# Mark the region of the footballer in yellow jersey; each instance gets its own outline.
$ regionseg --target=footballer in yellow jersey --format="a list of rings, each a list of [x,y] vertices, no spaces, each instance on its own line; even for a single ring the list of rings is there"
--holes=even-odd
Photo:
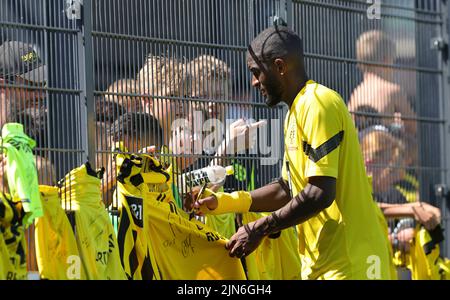
[[[375,274],[384,279],[389,278],[389,257],[382,245],[386,242],[385,233],[379,225],[366,175],[357,135],[353,122],[343,100],[336,92],[310,80],[296,97],[286,117],[285,130],[285,162],[282,174],[285,180],[291,179],[292,194],[298,194],[305,188],[310,177],[325,176],[336,178],[336,198],[331,205],[299,226],[299,247],[303,267],[302,274],[303,278],[337,278],[366,279],[370,278],[369,266],[372,260],[380,263],[379,274]]]
[[[232,212],[264,212],[273,211],[273,213],[241,227],[227,244],[231,256],[243,257],[254,251],[267,236],[284,229],[297,225],[303,279],[390,279],[390,264],[385,232],[377,218],[377,212],[373,202],[355,127],[343,100],[338,93],[307,78],[304,60],[302,39],[295,33],[285,26],[275,26],[265,30],[256,37],[248,48],[247,59],[248,66],[253,75],[252,86],[260,90],[268,106],[272,107],[282,102],[290,107],[285,120],[285,149],[282,178],[252,192],[214,193],[208,191],[203,199],[195,202],[194,207],[202,213],[218,214]]]

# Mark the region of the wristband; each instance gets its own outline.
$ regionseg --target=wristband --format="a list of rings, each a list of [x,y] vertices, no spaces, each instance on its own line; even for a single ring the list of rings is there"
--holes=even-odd
[[[202,199],[212,195],[217,198],[218,204],[217,208],[213,210],[209,210],[206,206],[201,208],[200,211],[206,214],[217,215],[227,213],[244,213],[249,211],[252,201],[250,193],[245,191],[238,191],[231,193],[227,193],[221,192],[215,193],[209,189],[205,189]]]

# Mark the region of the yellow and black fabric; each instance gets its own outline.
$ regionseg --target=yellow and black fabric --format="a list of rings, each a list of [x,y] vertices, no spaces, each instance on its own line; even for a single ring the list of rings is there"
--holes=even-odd
[[[205,219],[205,224],[212,229],[216,231],[226,238],[228,239],[232,237],[236,232],[236,214],[234,213],[224,213],[226,214],[214,215],[207,215]]]
[[[20,221],[24,214],[20,214],[21,208],[16,208],[16,204],[13,203],[9,195],[4,194],[0,194],[0,279],[5,280],[23,280],[27,279],[27,270],[26,251],[27,247],[24,232],[24,227]]]
[[[173,199],[171,188],[172,182],[173,182],[171,174],[171,165],[168,169],[164,169],[162,165],[158,160],[151,156],[146,154],[134,155],[118,154],[116,157],[116,163],[118,176],[117,177],[117,181],[123,184],[127,184],[132,193],[139,193],[144,186],[146,190],[154,193],[159,196],[158,201],[171,202]]]
[[[0,226],[5,227],[18,223],[21,216],[20,216],[19,212],[16,207],[17,204],[13,203],[11,198],[9,194],[4,193],[0,193]]]
[[[441,256],[438,260],[438,263],[440,271],[439,271],[441,275],[441,280],[450,280],[450,259],[446,258],[441,258]]]
[[[65,211],[61,206],[61,201],[59,196],[58,187],[44,186],[39,186],[44,214],[42,217],[36,219],[35,224],[36,257],[40,276],[43,279],[57,280],[80,279],[86,279],[87,277],[81,263],[81,259],[74,233]]]
[[[412,280],[450,280],[450,276],[448,259],[445,259],[440,256],[440,250],[439,243],[443,241],[444,239],[441,226],[437,226],[434,230],[428,231],[422,226],[416,228],[416,234],[410,249],[410,259],[408,267],[411,270]]]
[[[247,275],[249,280],[301,280],[301,263],[298,248],[298,242],[297,233],[294,227],[290,228],[283,230],[278,234],[264,239],[260,246],[252,253],[245,258],[247,270]],[[265,213],[244,213],[242,221],[245,224],[252,222],[268,214]]]
[[[161,278],[154,259],[154,254],[144,232],[143,198],[140,189],[129,181],[129,178],[139,174],[141,168],[133,168],[135,163],[139,165],[142,161],[136,161],[132,164],[131,160],[124,155],[118,155],[116,161],[120,169],[123,165],[123,169],[119,173],[117,185],[117,192],[113,194],[118,197],[120,218],[117,236],[121,262],[128,279],[141,280],[156,280]],[[131,167],[131,171],[125,170]]]
[[[27,269],[26,252],[27,246],[24,234],[24,228],[21,224],[17,224],[4,228],[0,228],[1,232],[3,236],[4,246],[0,246],[6,250],[9,255],[9,259],[10,263],[6,265],[6,275],[5,279],[10,280],[27,280]]]
[[[179,210],[173,202],[168,203],[148,200],[153,195],[144,196],[144,210],[146,217],[144,219],[147,225],[146,231],[149,241],[154,247],[156,261],[163,279],[198,280],[245,280],[245,275],[241,263],[239,259],[230,257],[225,247],[227,240],[219,234],[195,219],[189,220],[188,214],[183,211]]]
[[[73,170],[66,175],[64,179],[59,182],[59,192],[61,195],[62,204],[64,208],[73,211],[75,224],[71,224],[75,227],[75,236],[81,260],[87,279],[126,279],[125,273],[120,262],[119,250],[115,233],[102,200],[101,189],[101,179],[103,175],[103,170],[99,171],[94,171],[88,162]]]
[[[423,226],[419,225],[415,227],[415,236],[410,246],[410,253],[405,253],[397,249],[393,254],[393,264],[397,267],[405,267],[411,271],[411,278],[414,280],[435,280],[450,279],[449,259],[440,257],[440,250],[439,243],[443,241],[444,237],[440,226],[429,232]],[[416,177],[410,173],[406,173],[405,177],[400,181],[396,182],[394,186],[395,191],[401,196],[402,201],[398,201],[393,203],[412,203],[418,200],[419,183]],[[392,201],[393,197],[388,197],[387,201]]]
[[[13,268],[13,267],[9,265],[11,264],[9,258],[9,252],[6,246],[4,239],[3,234],[0,234],[0,280],[6,280],[8,274],[8,270]],[[1,226],[0,229],[1,231]]]
[[[450,280],[450,259],[441,257],[439,244],[443,239],[442,230],[440,226],[436,227],[433,231],[429,232],[424,227],[420,225],[416,227],[416,233],[414,238],[410,244],[410,253],[403,253],[397,250],[394,255],[394,262],[396,266],[404,267],[410,270],[411,274],[411,279],[416,280]]]
[[[120,218],[117,236],[118,240],[121,262],[126,274],[129,279],[157,280],[162,278],[156,266],[155,257],[152,246],[148,241],[146,235],[143,231],[144,225],[142,186],[146,186],[146,190],[154,192],[158,201],[171,201],[171,179],[170,174],[163,169],[159,161],[148,155],[137,156],[137,155],[118,154],[115,158],[117,169],[117,193],[113,194],[119,198],[114,202],[119,204],[119,208]],[[119,142],[116,146],[116,151],[128,151]],[[144,170],[148,171],[143,177]],[[144,183],[144,177],[145,175],[146,183]]]
[[[396,182],[394,186],[397,191],[399,191],[404,198],[408,203],[416,202],[418,198],[419,184],[418,180],[417,179],[413,174],[406,172],[406,173],[403,179],[397,182]]]
[[[116,156],[116,164],[119,169],[118,182],[118,194],[121,205],[121,217],[119,227],[118,239],[121,247],[122,262],[129,278],[139,278],[145,258],[150,263],[153,274],[152,279],[178,279],[185,280],[208,279],[220,280],[225,279],[232,279],[236,280],[245,279],[245,275],[239,259],[229,257],[228,252],[225,248],[226,240],[219,234],[195,219],[190,220],[187,213],[179,209],[172,199],[170,186],[166,190],[164,184],[171,181],[170,175],[161,166],[158,160],[148,155],[130,156],[123,153]],[[157,186],[163,183],[163,187]],[[137,262],[132,265],[130,262]]]

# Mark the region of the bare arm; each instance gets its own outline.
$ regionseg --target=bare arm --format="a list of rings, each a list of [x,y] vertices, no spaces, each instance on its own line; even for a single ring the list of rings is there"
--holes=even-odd
[[[252,203],[250,207],[250,211],[257,212],[271,212],[281,208],[287,204],[291,199],[288,185],[284,180],[280,179],[281,180],[275,181],[265,186],[250,192]]]
[[[277,211],[274,213],[283,217],[281,218],[293,218],[291,222],[298,222],[293,225],[297,224],[306,220],[330,205],[335,197],[335,179],[330,177],[311,177],[308,184],[300,194],[291,199],[290,193],[286,182],[281,179],[256,190],[250,192],[251,200],[249,211],[256,212],[266,212]],[[198,200],[194,203],[194,208],[199,210],[203,206],[212,211],[218,207],[218,199],[213,195]],[[191,201],[196,198],[197,191],[192,191],[195,193],[186,199],[190,202],[186,207],[191,207]],[[286,228],[292,225],[287,224]]]
[[[258,212],[270,212],[279,209],[287,204],[291,199],[289,188],[287,184],[283,179],[279,179],[260,188],[250,192],[251,203],[249,211]],[[200,189],[197,187],[193,189],[192,193],[185,198],[186,207],[191,210],[192,206],[200,211],[202,206],[206,207],[208,210],[212,211],[217,209],[219,204],[217,197],[215,195],[211,195],[194,202]]]
[[[412,209],[410,204],[395,204],[381,203],[377,203],[386,218],[393,218],[410,217],[414,217],[414,213]]]
[[[114,192],[114,187],[116,183],[116,165],[114,160],[113,159],[110,163],[109,161],[109,166],[106,170],[106,175],[104,178],[103,183],[101,187],[103,196],[104,204],[105,202],[105,207],[109,207],[112,203],[113,196]]]
[[[331,205],[335,198],[336,188],[336,179],[331,177],[319,176],[309,178],[309,182],[305,188],[296,196],[275,212],[267,217],[259,220],[255,223],[254,228],[249,228],[252,230],[261,230],[264,236],[304,222],[313,217]],[[259,202],[264,202],[253,199],[253,193],[251,211],[264,211],[265,208],[271,208],[267,206],[260,210]],[[273,202],[265,200],[264,203]]]
[[[409,217],[414,218],[418,222],[423,225],[426,229],[431,230],[441,223],[441,213],[440,209],[429,204],[424,202],[416,202],[412,203],[402,204],[397,204],[377,203],[386,218],[396,218]]]
[[[247,224],[238,229],[237,233],[230,239],[226,246],[230,251],[230,256],[242,257],[254,251],[259,245],[265,236],[278,232],[284,229],[301,223],[313,217],[331,205],[335,198],[336,186],[336,179],[331,177],[319,176],[309,178],[309,182],[305,188],[299,194],[289,201],[282,207],[270,215]],[[270,202],[266,197],[260,195],[256,195],[256,199],[252,199],[252,203],[251,210],[262,208],[259,203]]]

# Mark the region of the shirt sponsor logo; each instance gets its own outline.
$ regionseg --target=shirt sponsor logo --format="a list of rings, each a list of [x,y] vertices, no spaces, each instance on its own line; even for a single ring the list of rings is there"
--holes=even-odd
[[[26,54],[22,56],[21,55],[21,59],[23,62],[27,62],[31,63],[38,59],[38,57],[36,53],[35,52],[31,52]]]
[[[295,122],[291,122],[289,125],[288,133],[286,141],[286,143],[288,151],[297,151],[299,148],[297,142],[297,131],[296,124]]]

